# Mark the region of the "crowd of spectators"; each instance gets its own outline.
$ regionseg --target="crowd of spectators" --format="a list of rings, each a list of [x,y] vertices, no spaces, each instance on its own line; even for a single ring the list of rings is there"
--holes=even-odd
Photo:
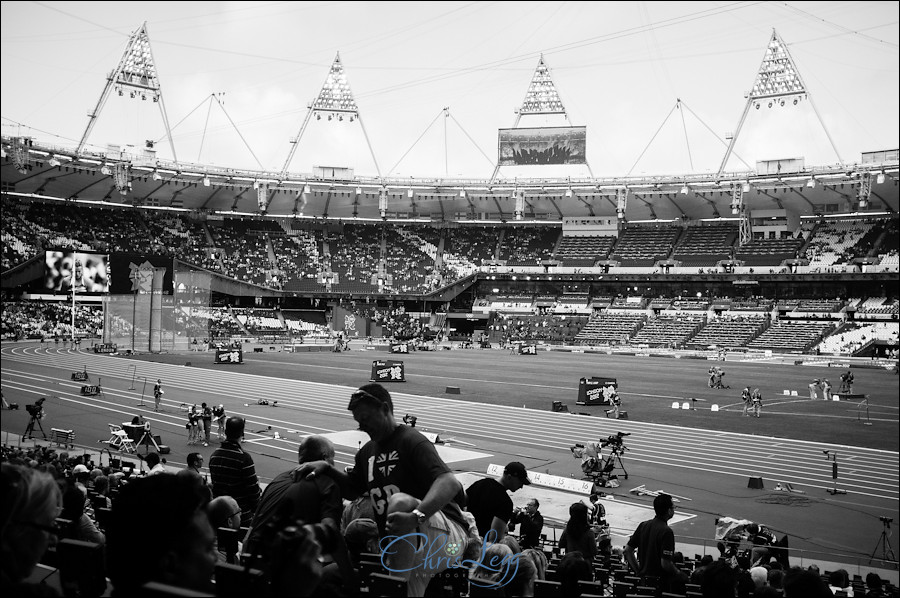
[[[2,310],[0,314],[0,338],[6,340],[72,338],[72,304],[60,302],[24,301],[3,301]],[[100,305],[75,304],[75,337],[100,337],[103,327],[103,313]]]

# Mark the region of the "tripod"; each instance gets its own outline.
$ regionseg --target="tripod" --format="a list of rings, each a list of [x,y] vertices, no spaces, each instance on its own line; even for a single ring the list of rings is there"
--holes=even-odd
[[[891,533],[889,533],[891,520],[887,518],[882,517],[883,528],[878,542],[870,558],[870,564],[874,559],[880,545],[882,554],[881,559],[884,562],[892,562],[896,565],[896,558],[890,540]]]
[[[47,437],[43,429],[38,416],[32,414],[30,420],[22,437],[32,439],[35,425],[39,428],[44,440],[47,440]]]
[[[145,448],[145,456],[149,451],[149,446],[152,444],[155,448],[157,452],[160,452],[160,448],[152,434],[148,423],[144,428],[143,434],[142,435],[137,443],[138,447],[144,444]]]
[[[628,474],[621,457],[622,453],[626,450],[624,447],[620,448],[616,447],[611,449],[611,451],[606,458],[601,468],[601,471],[608,476],[616,467],[616,463],[623,472],[623,478],[628,480]]]

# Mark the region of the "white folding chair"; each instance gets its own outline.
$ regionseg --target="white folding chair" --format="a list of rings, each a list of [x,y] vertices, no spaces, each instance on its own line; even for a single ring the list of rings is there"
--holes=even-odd
[[[135,448],[134,441],[130,438],[125,430],[119,424],[108,424],[111,436],[109,440],[105,442],[110,446],[128,453],[135,453]]]

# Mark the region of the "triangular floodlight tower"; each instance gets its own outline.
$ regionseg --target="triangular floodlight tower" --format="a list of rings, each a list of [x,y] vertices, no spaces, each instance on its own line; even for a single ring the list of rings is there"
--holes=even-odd
[[[844,163],[826,127],[813,102],[812,97],[799,72],[787,46],[774,29],[769,42],[752,88],[748,94],[745,108],[718,170],[718,175],[722,174],[739,136],[741,129],[752,106],[760,108],[764,102],[770,108],[776,105],[785,106],[788,99],[793,98],[792,104],[797,105],[803,98],[808,100],[826,135],[840,163]]]
[[[319,94],[315,100],[308,107],[308,111],[297,136],[291,140],[292,147],[282,169],[282,178],[287,176],[288,168],[310,120],[314,114],[319,118],[325,113],[330,121],[334,116],[342,120],[346,117],[352,122],[358,120],[369,149],[379,177],[381,176],[380,169],[365,128],[342,64],[338,52]]]
[[[550,69],[541,55],[521,106],[516,112],[516,119],[512,128],[517,128],[522,115],[546,115],[559,114],[563,116],[568,124],[572,125],[552,78]],[[500,168],[499,159],[492,174],[491,181],[495,180]],[[591,172],[590,166],[586,163],[589,172]]]
[[[146,21],[131,35],[117,68],[108,75],[106,84],[95,108],[89,115],[89,121],[76,152],[81,153],[94,126],[111,92],[115,89],[121,97],[127,89],[131,98],[139,97],[145,101],[149,95],[154,103],[158,103],[175,164],[178,162],[165,107],[159,78],[148,35]]]

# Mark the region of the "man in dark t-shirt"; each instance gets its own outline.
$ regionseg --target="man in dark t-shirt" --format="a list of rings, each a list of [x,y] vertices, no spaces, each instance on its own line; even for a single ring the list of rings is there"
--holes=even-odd
[[[675,509],[671,496],[661,493],[654,498],[655,517],[639,524],[626,545],[624,555],[628,564],[634,573],[642,577],[658,577],[663,591],[668,591],[679,582],[685,583],[688,577],[675,566],[672,559],[675,548],[674,533],[667,523],[674,515]],[[638,550],[638,559],[635,558],[634,550]]]
[[[477,481],[470,485],[466,492],[468,510],[474,517],[480,535],[495,544],[508,534],[508,523],[513,514],[513,503],[506,491],[515,492],[525,485],[532,483],[528,479],[525,466],[518,462],[511,462],[506,467],[500,479],[486,478]],[[488,537],[490,531],[494,532],[492,536]]]
[[[461,484],[436,452],[435,445],[414,428],[396,422],[391,394],[378,383],[364,385],[352,394],[348,407],[361,430],[372,438],[356,453],[353,470],[347,474],[323,460],[301,465],[294,478],[305,479],[328,475],[341,489],[343,498],[352,499],[364,492],[369,491],[381,539],[383,559],[390,574],[406,578],[408,596],[421,596],[433,576],[451,565],[451,558],[427,558],[436,551],[444,555],[460,554],[468,539],[468,528],[459,506],[465,499]]]

